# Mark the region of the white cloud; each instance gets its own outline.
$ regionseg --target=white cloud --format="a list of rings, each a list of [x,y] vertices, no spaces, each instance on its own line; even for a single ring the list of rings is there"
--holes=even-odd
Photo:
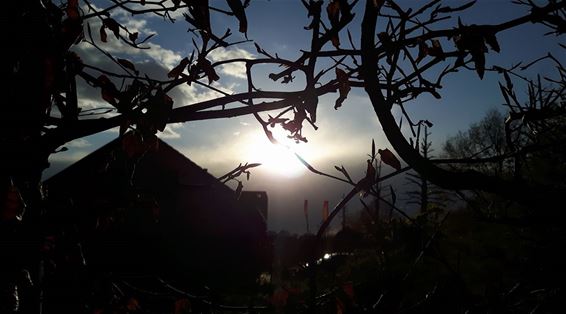
[[[180,54],[156,44],[150,43],[146,44],[151,48],[142,50],[141,54],[149,57],[153,60],[157,62],[161,65],[170,70],[178,64],[182,58]]]
[[[83,148],[88,147],[92,145],[90,142],[83,138],[79,138],[67,143],[65,146],[73,148]]]
[[[171,123],[166,126],[166,128],[161,132],[157,132],[157,136],[162,139],[176,139],[181,137],[180,133],[179,133],[183,127],[183,123]]]
[[[220,48],[213,51],[208,55],[213,62],[217,62],[222,60],[237,59],[250,59],[254,57],[254,55],[246,50],[239,48],[230,48],[226,49]],[[235,63],[230,63],[220,66],[221,73],[238,78],[246,79],[246,70],[244,62],[233,62]]]

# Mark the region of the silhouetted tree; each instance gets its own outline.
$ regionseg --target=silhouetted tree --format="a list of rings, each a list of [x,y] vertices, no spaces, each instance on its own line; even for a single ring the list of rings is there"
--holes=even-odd
[[[245,8],[250,1],[227,0],[228,9],[213,8],[216,2],[183,0],[163,1],[113,1],[108,7],[99,8],[86,1],[71,0],[55,3],[49,0],[10,2],[3,5],[1,22],[5,40],[10,46],[3,58],[1,71],[4,84],[2,122],[0,126],[0,154],[4,157],[0,168],[3,238],[19,245],[3,249],[10,264],[2,270],[11,276],[5,291],[14,291],[23,268],[29,271],[36,288],[41,277],[39,250],[45,242],[43,194],[40,187],[41,173],[47,166],[48,156],[69,141],[116,127],[120,128],[120,137],[133,128],[135,136],[125,141],[124,147],[131,155],[139,155],[155,146],[155,135],[169,123],[253,115],[272,142],[277,143],[270,129],[279,124],[298,142],[307,142],[302,132],[305,125],[316,127],[319,96],[338,91],[335,108],[343,106],[351,88],[363,88],[368,96],[387,139],[397,154],[424,178],[441,187],[455,190],[478,189],[529,204],[540,202],[549,204],[557,199],[557,186],[550,190],[536,185],[537,181],[518,181],[469,169],[465,171],[451,171],[422,156],[401,131],[391,112],[394,105],[401,107],[425,93],[439,98],[443,80],[457,70],[473,69],[482,79],[486,71],[500,71],[508,83],[501,87],[507,97],[510,111],[507,136],[508,155],[516,158],[516,169],[522,170],[519,160],[541,147],[513,141],[512,134],[531,130],[528,136],[548,138],[549,145],[556,144],[549,134],[557,131],[552,125],[564,112],[563,94],[564,70],[556,58],[546,57],[559,68],[561,78],[547,80],[554,88],[542,88],[529,94],[533,107],[518,106],[508,77],[515,69],[485,66],[490,51],[505,52],[496,39],[500,32],[532,23],[542,23],[554,34],[564,34],[565,1],[550,0],[540,5],[529,1],[515,1],[530,10],[525,15],[493,25],[466,25],[459,20],[446,27],[440,24],[470,7],[472,2],[454,8],[433,0],[406,9],[395,1],[369,0],[360,5],[358,1],[332,0],[323,5],[322,1],[302,1],[310,20],[311,43],[296,60],[288,60],[266,50],[256,43],[258,58],[211,61],[210,52],[239,43],[230,39],[231,31],[223,32],[212,28],[210,14],[222,14],[234,17],[239,24],[239,31],[245,34],[248,26]],[[149,38],[142,38],[112,17],[117,8],[133,14],[156,14],[169,20],[173,11],[183,10],[185,19],[196,39],[193,52],[167,73],[169,80],[160,80],[142,75],[131,61],[113,56],[104,49],[109,34],[134,49],[144,49]],[[391,176],[376,177],[374,162],[377,158],[401,172],[401,164],[391,150],[373,148],[366,177],[354,181],[342,167],[343,180],[354,187],[319,230],[319,237],[346,202],[359,192],[375,194],[375,184]],[[112,116],[99,119],[85,119],[77,94],[77,79],[100,91],[101,98],[112,107]],[[247,92],[229,95],[210,84],[219,79],[217,67],[241,61],[246,66]],[[268,76],[275,82],[289,83],[297,71],[305,76],[304,86],[297,91],[259,90],[254,85],[256,66],[265,64],[286,67]],[[182,84],[194,84],[225,94],[215,99],[173,107],[174,100],[167,94]],[[86,41],[120,69],[118,73],[84,63],[70,48],[82,41]],[[360,27],[360,41],[349,38],[351,48],[344,49],[344,35],[347,26]],[[362,25],[350,25],[355,15],[354,6],[363,6]],[[31,287],[29,294],[39,299],[40,290]],[[277,115],[264,117],[261,112],[280,110]],[[449,41],[454,41],[455,49],[449,49]],[[459,162],[485,162],[467,159]],[[101,26],[93,30],[94,20]],[[404,112],[407,121],[414,120]]]
[[[407,192],[409,199],[408,204],[415,204],[419,206],[420,214],[427,215],[433,212],[438,216],[446,200],[445,194],[426,179],[417,173],[408,173],[407,181],[418,189]],[[432,153],[432,143],[429,139],[430,132],[428,130],[428,126],[424,124],[423,131],[423,136],[422,141],[419,145],[419,142],[414,144],[420,147],[420,152],[424,158],[431,159],[433,158]]]

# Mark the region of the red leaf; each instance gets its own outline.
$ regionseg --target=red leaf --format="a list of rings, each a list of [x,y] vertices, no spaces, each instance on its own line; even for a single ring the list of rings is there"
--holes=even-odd
[[[104,75],[102,75],[98,77],[98,83],[101,88],[101,95],[103,99],[114,106],[117,106],[116,98],[118,97],[118,91],[114,84]]]
[[[4,195],[0,208],[0,221],[21,220],[25,208],[25,204],[18,189],[11,183],[7,190],[8,191],[2,191]]]
[[[69,0],[67,4],[66,13],[68,18],[71,19],[77,19],[80,17],[78,7],[78,0]]]
[[[415,62],[418,63],[425,57],[430,53],[428,52],[429,48],[425,41],[419,40],[419,51],[417,59],[416,58]]]
[[[340,14],[339,15],[340,9],[340,5],[338,0],[334,0],[329,3],[327,7],[327,11],[328,17],[333,28],[337,26],[338,26],[339,22]],[[340,42],[338,33],[337,33],[331,37],[331,41],[332,43],[335,48],[339,48]]]
[[[132,297],[127,300],[127,302],[126,307],[128,311],[136,311],[140,309],[140,307],[139,303],[137,299],[133,297]]]
[[[435,39],[433,39],[432,42],[432,48],[431,46],[428,50],[428,54],[431,56],[435,57],[444,58],[444,52],[440,43],[439,40]]]
[[[179,299],[175,301],[174,312],[174,314],[186,314],[190,313],[191,309],[191,305],[190,301],[186,298],[182,298],[184,299]]]
[[[344,284],[343,284],[342,288],[345,294],[352,300],[353,300],[355,296],[354,291],[353,283],[352,282],[348,282]]]
[[[396,169],[396,170],[400,170],[401,166],[400,162],[397,158],[390,150],[386,148],[387,149],[381,150],[383,149],[378,149],[378,153],[380,154],[381,158],[382,161],[386,164]]]
[[[105,30],[105,26],[103,24],[100,29],[100,40],[103,42],[107,42],[107,35]]]

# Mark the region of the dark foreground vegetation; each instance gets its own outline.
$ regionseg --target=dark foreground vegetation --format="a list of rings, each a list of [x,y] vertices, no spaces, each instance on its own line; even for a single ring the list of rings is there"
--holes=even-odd
[[[0,131],[0,312],[5,313],[177,313],[268,312],[287,313],[562,313],[566,302],[564,276],[566,165],[565,69],[561,62],[565,46],[559,43],[566,31],[566,1],[560,0],[536,1],[518,0],[513,3],[524,8],[524,14],[489,25],[469,24],[458,17],[474,5],[473,1],[457,5],[436,0],[406,4],[390,0],[347,1],[301,1],[312,40],[297,59],[288,60],[254,42],[255,58],[211,61],[211,52],[243,43],[227,31],[212,28],[211,13],[230,18],[245,39],[248,23],[245,8],[254,2],[235,0],[111,1],[103,8],[86,1],[28,0],[3,2],[0,21],[6,46],[1,63],[3,86]],[[348,94],[354,89],[364,90],[390,147],[370,147],[365,177],[353,179],[344,167],[335,167],[339,175],[322,172],[301,158],[308,170],[351,185],[351,191],[333,208],[316,233],[298,237],[279,233],[271,238],[274,254],[271,269],[249,267],[240,251],[223,256],[232,249],[250,243],[251,237],[241,241],[231,233],[196,233],[189,239],[170,235],[193,233],[204,225],[197,223],[187,230],[171,228],[154,214],[169,201],[157,194],[145,195],[134,179],[143,163],[159,149],[156,135],[170,123],[253,115],[274,146],[279,144],[271,129],[281,126],[295,142],[307,142],[302,128],[316,128],[319,97],[336,92],[335,110],[348,105]],[[442,97],[443,83],[458,71],[474,73],[474,80],[497,75],[505,112],[494,111],[469,129],[448,140],[442,151],[433,154],[428,137],[434,122],[410,115],[405,109],[424,96]],[[49,158],[63,143],[118,127],[118,145],[106,167],[98,168],[103,178],[116,169],[120,175],[109,182],[99,182],[105,203],[76,206],[72,199],[55,202],[40,180]],[[146,49],[149,40],[123,26],[112,15],[119,9],[134,15],[155,14],[172,21],[170,13],[183,9],[195,50],[172,69],[163,69],[164,79],[147,77],[125,53],[114,56],[104,49],[111,39],[135,49]],[[493,53],[513,54],[497,41],[501,33],[532,26],[545,28],[546,36],[556,36],[561,55],[548,54],[516,64],[491,64]],[[245,64],[246,89],[232,94],[220,91],[213,83],[221,79],[216,70],[232,62]],[[176,104],[171,92],[186,83],[221,93],[220,97],[188,104]],[[256,65],[274,66],[267,79],[287,85],[301,74],[303,86],[294,91],[257,89]],[[336,233],[328,228],[349,201],[361,195],[363,213]],[[113,64],[109,69],[85,63],[73,48],[86,43]],[[236,202],[243,194],[240,177],[259,165],[245,164],[219,179],[240,182],[229,198]],[[399,196],[386,180],[408,171],[412,192]],[[82,88],[96,90],[104,107],[86,109],[78,91]],[[159,188],[185,183],[177,173],[166,173],[178,180],[158,179]],[[410,216],[397,199],[406,198],[419,209]],[[528,71],[543,63],[553,70],[539,75]],[[395,120],[392,110],[399,107],[403,120]],[[183,268],[187,260],[200,270]],[[182,223],[174,214],[168,222]],[[202,195],[195,193],[194,200],[202,201]],[[187,207],[187,217],[196,213]]]

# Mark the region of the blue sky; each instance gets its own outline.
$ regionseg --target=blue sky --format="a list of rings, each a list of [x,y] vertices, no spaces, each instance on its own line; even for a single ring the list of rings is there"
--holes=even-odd
[[[240,117],[230,119],[192,122],[169,126],[160,137],[214,175],[220,176],[242,162],[262,162],[270,165],[253,170],[250,182],[243,182],[246,190],[267,190],[270,200],[269,228],[273,230],[288,229],[294,232],[304,232],[302,213],[303,200],[308,198],[311,205],[311,225],[316,226],[319,221],[323,201],[328,200],[334,205],[349,186],[303,171],[280,171],[272,161],[287,153],[289,158],[280,161],[289,170],[299,164],[287,151],[274,150],[253,117]],[[363,90],[354,88],[342,107],[336,111],[333,107],[336,93],[320,98],[318,113],[318,132],[306,125],[304,133],[310,142],[292,147],[317,168],[335,174],[334,165],[344,165],[356,180],[364,176],[366,154],[371,150],[371,140],[375,138],[378,148],[390,148]],[[481,82],[473,71],[452,74],[443,84],[442,100],[424,95],[406,106],[414,120],[427,119],[435,124],[431,131],[438,154],[442,143],[450,136],[479,120],[491,107],[504,110],[495,74],[487,73]],[[300,55],[300,49],[309,50],[310,33],[303,28],[309,24],[306,11],[298,0],[252,0],[247,12],[249,24],[248,38],[253,41],[213,54],[213,61],[228,57],[257,57],[254,41],[266,50],[292,60]],[[112,13],[112,17],[132,30],[140,32],[140,37],[156,34],[149,42],[150,50],[137,51],[121,44],[109,33],[108,43],[100,45],[114,55],[132,60],[141,71],[158,78],[165,78],[168,71],[192,52],[192,34],[187,32],[187,25],[179,11],[175,13],[176,23],[171,23],[158,17],[133,16],[119,10]],[[554,36],[541,37],[546,30],[529,25],[497,36],[502,49],[501,54],[489,53],[486,66],[497,64],[508,66],[520,61],[536,59],[550,51],[559,58],[564,59],[557,45],[559,39]],[[465,24],[501,22],[524,13],[524,8],[502,0],[481,0],[461,19]],[[84,156],[117,136],[117,132],[113,130],[68,143],[69,151],[52,155],[50,159],[53,166],[46,172],[47,176]],[[221,79],[213,85],[231,94],[246,88],[242,67],[230,66],[220,70]],[[186,105],[216,96],[214,92],[195,87],[185,86],[171,93],[176,106]],[[245,39],[238,33],[236,19],[212,12],[212,27],[218,33],[223,33],[227,27],[233,30],[232,42]],[[266,89],[301,89],[301,78],[288,86],[274,83],[267,79],[267,74],[278,69],[265,67],[257,71],[255,79],[260,87]],[[116,68],[92,47],[83,43],[74,49],[85,62],[111,68]],[[83,85],[80,89],[80,105],[86,108],[104,106],[97,91]],[[357,15],[350,27],[355,42],[359,43],[359,29],[363,0],[356,10]],[[552,70],[548,63],[533,68],[530,74],[541,73],[550,74]],[[400,1],[401,7],[419,7],[424,1]],[[94,1],[95,5],[100,8],[110,5],[111,1]],[[211,4],[221,8],[226,7],[225,1],[212,0]],[[456,19],[444,22],[444,26],[456,26]],[[341,37],[343,46],[348,46],[345,32]],[[459,5],[465,1],[446,1],[450,5]],[[97,23],[92,21],[95,37],[98,32]],[[350,208],[359,208],[359,202],[355,199]],[[322,68],[328,63],[320,62]],[[286,176],[282,172],[293,173]]]

